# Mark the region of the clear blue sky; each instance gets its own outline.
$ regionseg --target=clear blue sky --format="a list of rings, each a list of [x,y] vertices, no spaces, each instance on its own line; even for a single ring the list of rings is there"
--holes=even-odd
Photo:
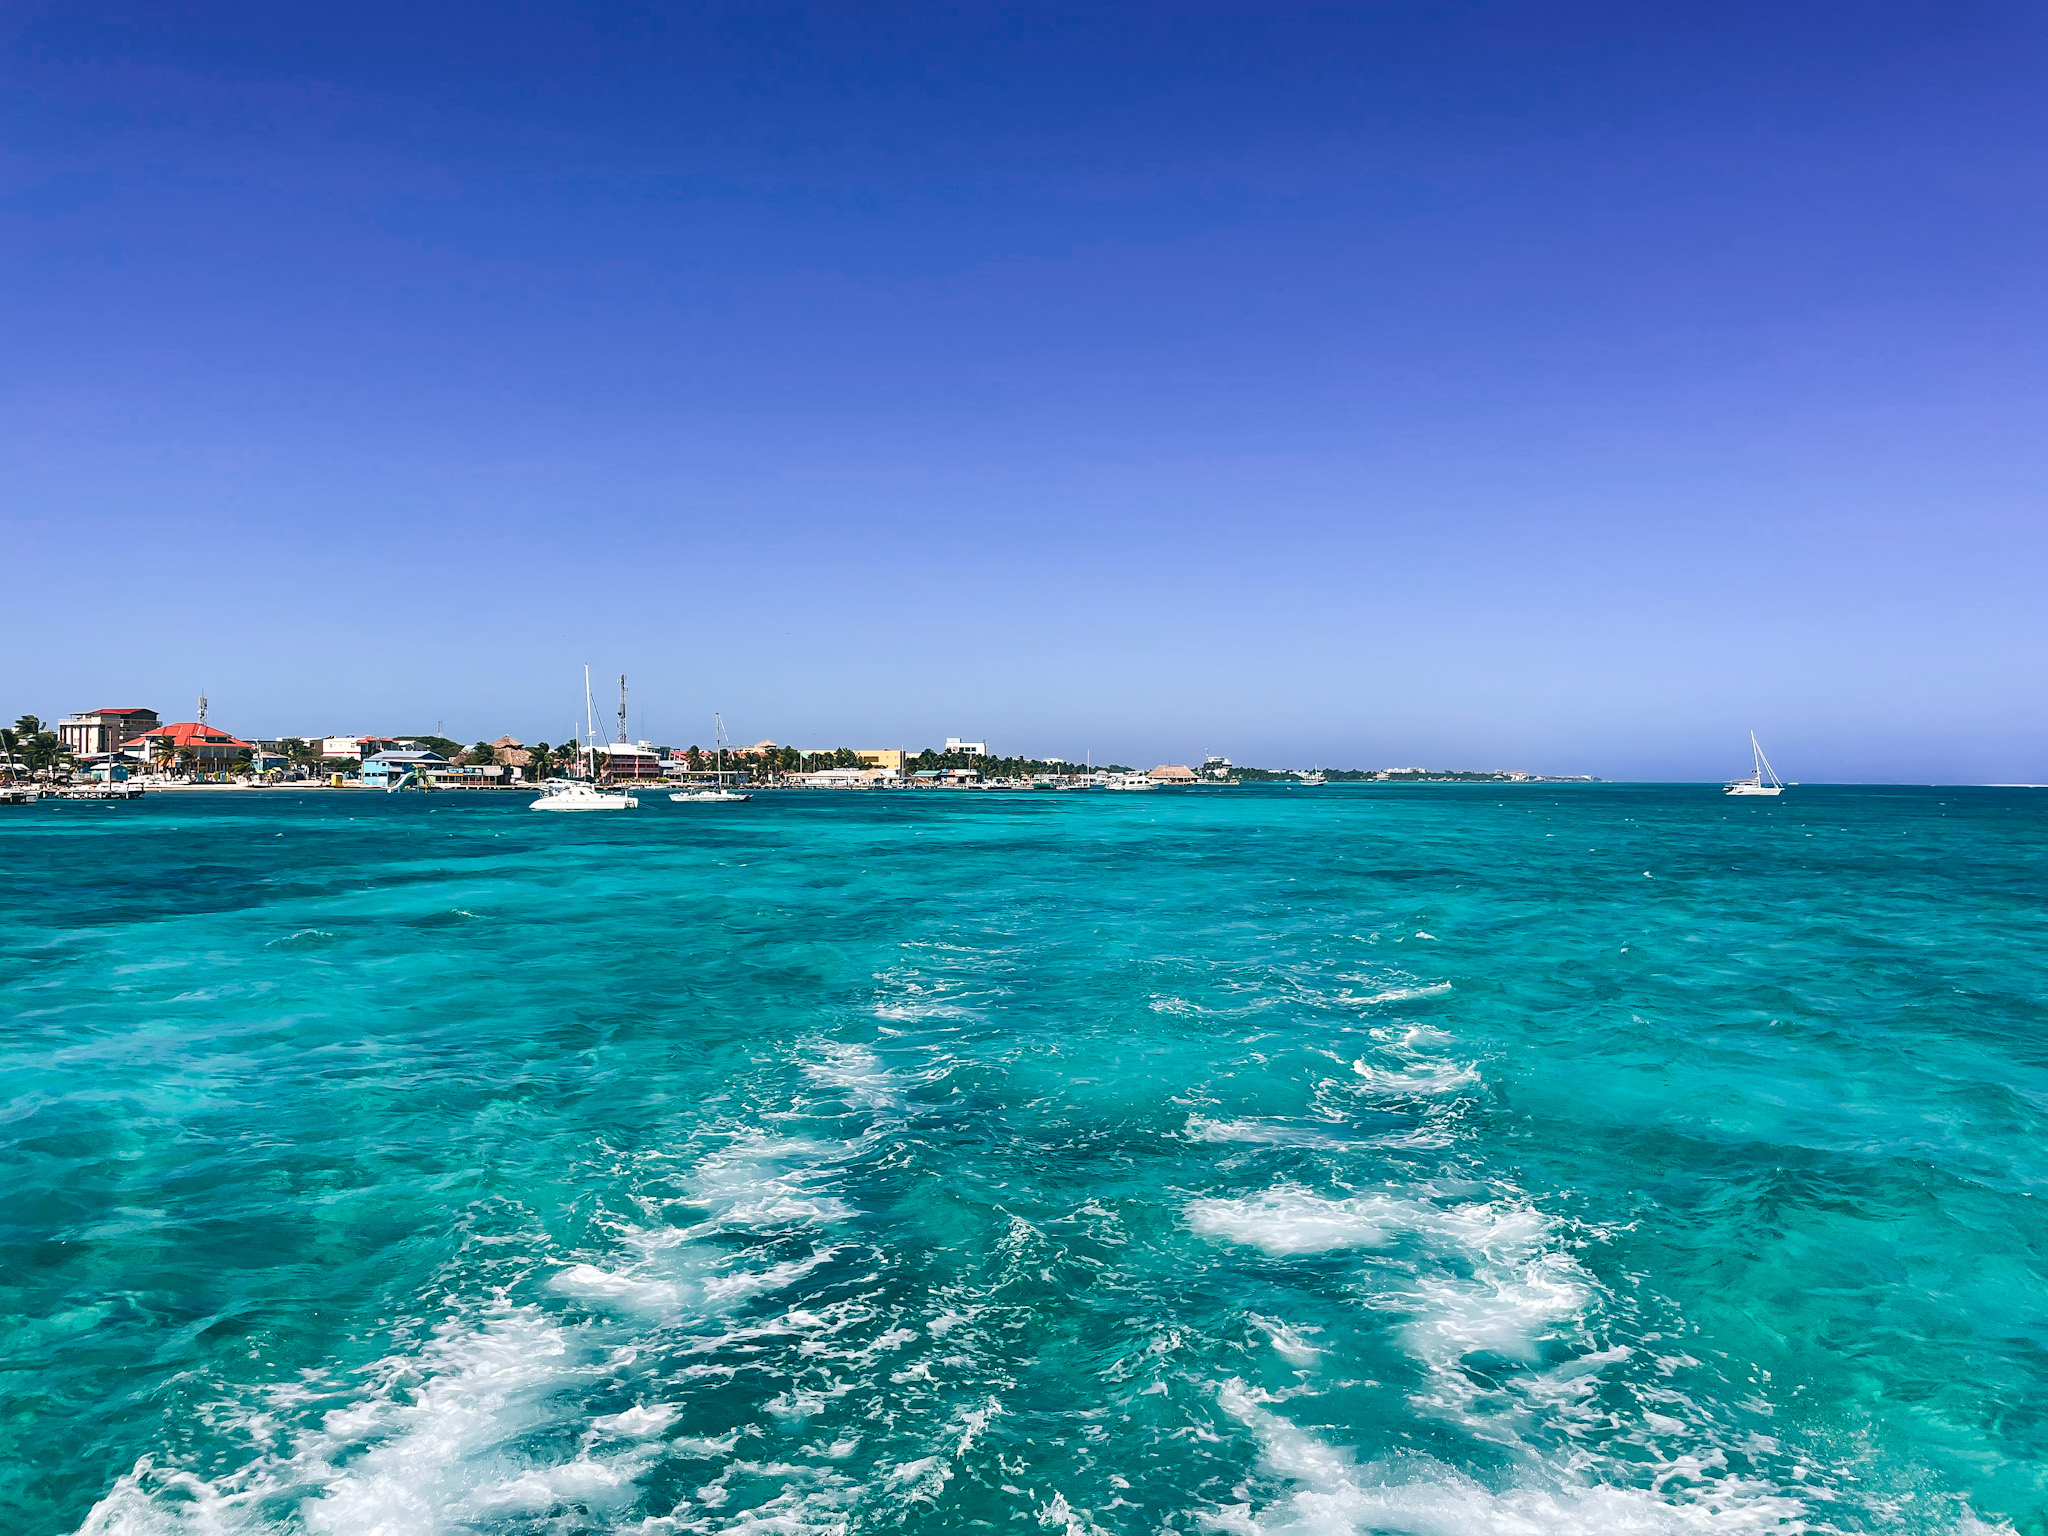
[[[1618,776],[1710,777],[1745,766],[1752,726],[1793,779],[2048,780],[2044,487],[2048,487],[2048,12],[2027,5],[223,6],[9,6],[0,29],[0,552],[8,614],[0,714],[140,703],[181,719],[203,685],[218,723],[246,733],[430,728],[560,739],[581,702],[581,666],[630,675],[656,740],[704,740],[715,708],[743,740],[919,747],[958,733],[1017,750],[1150,763],[1216,752],[1268,764],[1509,766]]]

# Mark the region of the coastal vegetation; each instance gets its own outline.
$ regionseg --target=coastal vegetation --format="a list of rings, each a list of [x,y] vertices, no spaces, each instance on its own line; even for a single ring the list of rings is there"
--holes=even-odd
[[[29,773],[47,773],[69,763],[71,755],[56,732],[37,716],[24,713],[11,729],[0,729],[0,758],[10,765],[17,764]]]
[[[904,773],[927,772],[964,769],[976,771],[989,778],[1026,778],[1045,775],[1068,775],[1090,770],[1081,765],[1057,760],[1042,760],[1019,757],[1001,757],[942,752],[927,748],[905,763]],[[1135,770],[1120,764],[1097,764],[1092,771],[1129,772]]]
[[[469,746],[439,734],[401,735],[389,739],[465,765],[510,764],[518,777],[536,781],[573,768],[580,750],[574,742],[521,744],[506,736],[502,747],[482,739]],[[902,760],[903,775],[970,772],[990,781],[1072,776],[1087,771],[1130,774],[1132,766],[1113,762],[1087,765],[1054,759],[947,752],[928,747]],[[0,728],[0,775],[48,777],[79,766],[57,731],[38,715],[24,713],[8,728]],[[848,747],[815,750],[768,745],[723,750],[726,769],[765,776],[873,766],[875,758]],[[1386,769],[1318,769],[1325,783],[1446,782],[1497,783],[1556,779],[1560,776],[1501,770],[1432,769],[1410,767]],[[284,738],[270,744],[265,772],[275,778],[281,771],[274,760],[282,755],[289,769],[310,776],[328,771],[323,738]],[[1304,770],[1235,765],[1211,758],[1193,770],[1205,782],[1296,783]],[[693,744],[680,754],[692,772],[703,772],[718,766],[719,752]],[[206,766],[190,746],[178,748],[169,757],[173,771],[190,775]],[[254,767],[254,755],[245,748],[223,767],[232,774],[248,774]]]

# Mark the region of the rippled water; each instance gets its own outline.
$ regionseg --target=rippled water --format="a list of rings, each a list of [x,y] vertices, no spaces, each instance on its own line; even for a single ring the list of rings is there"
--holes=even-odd
[[[0,812],[9,920],[0,931],[8,1116],[0,1185],[7,1360],[0,1489],[8,1529],[29,1532],[1297,1532],[1470,1533],[2041,1530],[2048,1501],[2047,793],[1797,788],[1777,803],[1727,801],[1707,788],[1408,787],[1119,795],[801,795],[578,818],[529,816],[515,796],[194,795]]]

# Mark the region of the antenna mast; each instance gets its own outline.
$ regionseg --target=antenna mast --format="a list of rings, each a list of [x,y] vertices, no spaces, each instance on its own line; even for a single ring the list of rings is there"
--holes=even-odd
[[[197,700],[197,723],[202,725],[206,723],[208,708],[208,700],[202,691]]]

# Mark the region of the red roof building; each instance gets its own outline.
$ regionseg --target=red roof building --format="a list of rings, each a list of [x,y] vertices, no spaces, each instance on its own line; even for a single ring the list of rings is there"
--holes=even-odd
[[[201,722],[180,722],[162,726],[134,738],[122,745],[143,752],[147,758],[172,755],[189,748],[195,753],[200,762],[212,764],[230,762],[245,750],[254,751],[251,744]]]

